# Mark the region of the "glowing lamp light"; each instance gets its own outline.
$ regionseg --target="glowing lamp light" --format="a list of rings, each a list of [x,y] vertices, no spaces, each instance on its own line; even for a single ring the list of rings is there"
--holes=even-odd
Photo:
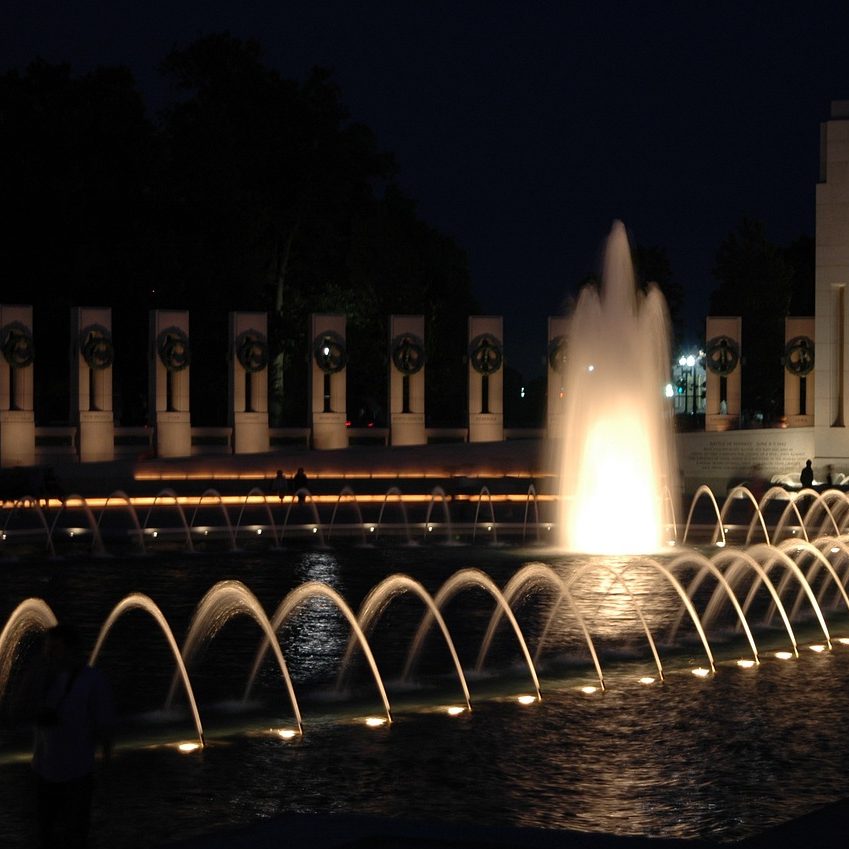
[[[286,728],[275,729],[274,733],[281,738],[286,740],[293,739],[297,734],[296,730]]]
[[[593,372],[595,368],[593,364],[589,364],[591,365],[588,365],[587,370],[589,373]]]
[[[793,653],[786,651],[779,651],[775,653],[775,657],[780,660],[789,660],[793,658]]]
[[[674,396],[673,386],[668,382],[665,387],[664,394],[665,392],[665,397],[670,398]]]
[[[256,530],[256,534],[258,535],[262,535],[262,530],[263,529],[259,528]]]
[[[195,741],[190,741],[188,742],[183,742],[179,743],[177,747],[180,752],[184,754],[188,754],[196,751],[201,748],[200,743]]]
[[[517,697],[517,702],[523,705],[528,705],[532,704],[536,702],[536,697],[531,695],[522,695]]]
[[[598,687],[591,685],[587,685],[580,688],[581,692],[587,695],[592,695],[598,691]]]
[[[822,644],[814,644],[810,646],[811,651],[818,653],[822,653],[826,647]]]
[[[73,531],[69,531],[69,537],[73,538],[75,536],[75,532],[72,530]]]
[[[838,642],[844,645],[849,645],[849,638],[845,637],[842,637],[837,639],[837,643]]]
[[[738,667],[742,668],[747,669],[753,668],[755,665],[755,661],[751,659],[740,659],[736,662]]]
[[[318,528],[317,527],[313,527],[312,529],[312,533],[315,534],[318,532]]]
[[[375,728],[384,726],[387,721],[385,717],[380,717],[372,716],[365,719],[366,726]]]
[[[490,532],[492,531],[492,525],[487,525],[487,531]]]
[[[369,532],[372,533],[376,532],[375,531],[375,526],[370,526],[369,528]]]
[[[639,679],[639,683],[643,685],[651,685],[655,683],[656,679],[651,676],[644,676]]]
[[[446,709],[449,716],[457,716],[465,712],[465,708],[461,706],[450,706]]]
[[[672,539],[670,539],[669,541],[668,539],[668,544],[670,547],[674,547],[676,544],[676,540]]]
[[[831,553],[837,553],[840,551],[839,547],[835,546],[836,547],[832,547],[830,550]]]
[[[434,531],[433,530],[433,526],[432,525],[428,525],[427,527],[427,531],[430,532]]]
[[[3,533],[2,536],[2,540],[6,541],[7,537],[6,533]]]
[[[152,536],[155,538],[159,537],[158,536],[158,532],[159,531],[155,530],[152,532]]]
[[[699,678],[705,678],[709,676],[710,670],[706,668],[702,667],[697,667],[691,670],[691,672],[693,675]]]
[[[329,356],[330,352],[330,348],[328,346],[324,346],[322,350],[322,352],[325,357]]]

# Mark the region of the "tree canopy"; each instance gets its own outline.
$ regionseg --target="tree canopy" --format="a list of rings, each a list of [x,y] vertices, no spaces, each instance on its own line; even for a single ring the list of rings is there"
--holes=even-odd
[[[3,159],[8,278],[3,300],[34,304],[39,360],[63,362],[68,346],[68,308],[73,305],[112,306],[120,395],[115,404],[128,424],[144,417],[148,308],[190,309],[193,349],[192,407],[200,424],[224,423],[226,394],[207,388],[224,383],[227,310],[267,310],[270,318],[273,423],[300,423],[305,415],[309,313],[346,312],[352,361],[349,370],[349,408],[372,420],[385,410],[386,359],[389,313],[425,313],[429,354],[429,415],[437,420],[456,415],[463,390],[462,358],[466,316],[475,309],[465,254],[451,238],[424,222],[398,186],[394,158],[380,149],[370,129],[350,119],[330,72],[316,68],[303,82],[286,79],[266,64],[257,42],[216,34],[170,52],[160,67],[173,86],[173,96],[156,120],[150,117],[131,73],[125,68],[102,68],[76,77],[69,67],[40,63],[0,76],[0,137],[7,155]],[[36,369],[44,408],[37,412],[41,421],[64,420],[66,392],[50,391],[68,377]]]

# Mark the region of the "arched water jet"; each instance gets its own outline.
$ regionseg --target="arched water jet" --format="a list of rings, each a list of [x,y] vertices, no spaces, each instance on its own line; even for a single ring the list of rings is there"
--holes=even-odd
[[[825,493],[819,493],[812,489],[808,488],[800,491],[797,495],[797,500],[802,500],[803,497],[809,497],[813,499],[811,504],[806,511],[803,520],[803,524],[807,530],[809,523],[813,524],[817,515],[817,511],[823,510],[826,514],[820,527],[822,532],[827,524],[831,524],[834,534],[839,535],[841,531],[832,511],[829,503],[829,499],[824,498]],[[810,537],[809,531],[806,536]],[[818,534],[814,536],[822,535],[822,533]]]
[[[281,533],[281,544],[285,535],[288,525],[291,512],[295,504],[307,504],[312,513],[314,525],[314,533],[318,536],[320,547],[325,548],[325,543],[324,536],[317,507],[312,495],[307,488],[301,486],[294,494],[287,507]]]
[[[733,501],[738,497],[748,499],[753,506],[755,511],[754,515],[759,521],[764,538],[767,545],[771,544],[768,530],[763,516],[761,512],[757,501],[749,488],[743,485],[737,485],[727,494],[720,513],[720,526],[724,528],[726,515]],[[717,531],[715,529],[711,544],[717,544]]]
[[[548,565],[540,563],[532,563],[526,565],[509,580],[502,593],[507,605],[511,610],[513,598],[531,582],[543,582],[551,584],[560,591],[557,605],[552,613],[559,607],[560,600],[564,597],[575,615],[587,646],[602,690],[605,689],[604,676],[594,643],[583,616],[574,601],[563,579]],[[497,604],[490,619],[486,633],[480,647],[475,669],[479,673],[482,669],[497,627],[503,615],[503,608]],[[539,654],[539,650],[534,657],[534,662]]]
[[[762,518],[765,513],[765,509],[771,501],[779,498],[782,500],[789,500],[789,506],[794,506],[794,499],[792,494],[780,486],[771,486],[758,502],[758,508],[750,521],[744,545],[747,546],[751,544],[751,540],[757,521],[759,514]],[[778,533],[778,526],[773,534],[773,543],[777,544],[779,540]],[[807,533],[803,526],[803,532],[807,540]],[[797,509],[796,514],[801,519]]]
[[[451,518],[446,494],[441,487],[435,486],[431,493],[431,498],[426,513],[424,529],[424,538],[427,539],[428,534],[432,531],[433,527],[431,520],[432,511],[437,498],[441,502],[446,531],[446,542],[451,543],[453,532]]]
[[[761,544],[750,549],[748,553],[757,561],[759,556],[763,556],[762,566],[767,575],[775,563],[780,563],[790,570],[797,579],[804,590],[811,604],[813,610],[817,618],[829,648],[831,648],[831,641],[827,625],[819,605],[810,586],[796,563],[783,551],[774,547]],[[753,583],[743,607],[745,613],[760,583],[760,579],[758,576]],[[779,596],[782,594],[783,580],[777,590]]]
[[[208,497],[218,499],[212,506],[218,505],[220,509],[228,535],[231,551],[236,550],[236,543],[228,512],[221,495],[215,488],[207,488],[201,495],[194,509],[190,525],[190,531],[194,531],[198,512],[204,504],[204,500]]]
[[[495,517],[492,499],[490,491],[487,486],[483,486],[480,491],[475,512],[472,536],[472,544],[475,541],[481,505],[485,495],[489,506],[490,520],[488,530],[491,528],[493,535],[493,542],[497,542],[497,533]]]
[[[570,579],[568,586],[564,583],[562,596],[569,592],[568,587],[580,580],[587,571],[600,569],[611,576],[625,591],[631,600],[644,631],[661,681],[664,680],[662,665],[655,641],[639,604],[635,596],[621,573],[605,563],[583,563]],[[533,659],[536,661],[545,642],[561,599],[560,597],[546,623]],[[572,602],[573,607],[577,610],[577,606]]]
[[[361,604],[357,619],[364,634],[369,634],[391,601],[402,593],[411,592],[417,596],[431,612],[437,622],[451,656],[464,697],[467,708],[471,710],[470,694],[465,676],[450,632],[434,600],[421,583],[406,575],[396,574],[387,577],[373,588]],[[345,651],[337,681],[337,690],[341,686],[356,644],[356,635],[352,634]]]
[[[121,600],[113,609],[101,627],[95,646],[90,656],[89,665],[94,666],[107,637],[115,623],[128,611],[136,609],[143,610],[155,620],[168,643],[190,707],[201,748],[205,746],[205,737],[198,708],[186,667],[169,624],[159,608],[149,596],[139,593],[133,593]]]
[[[148,530],[148,524],[153,511],[157,507],[157,503],[160,498],[167,498],[171,499],[171,503],[176,509],[183,528],[187,551],[193,552],[194,548],[189,526],[186,519],[184,511],[176,493],[173,489],[167,488],[157,493],[148,509],[142,528],[145,535]],[[157,533],[154,529],[153,534]]]
[[[26,635],[32,630],[43,631],[56,626],[58,622],[52,610],[46,602],[39,598],[28,598],[21,602],[10,615],[0,633],[0,703],[2,701],[12,670],[19,646]]]
[[[299,733],[302,733],[302,718],[290,674],[273,626],[258,599],[245,585],[238,581],[229,580],[216,583],[197,605],[181,652],[187,667],[202,643],[212,638],[222,626],[234,616],[243,614],[248,615],[258,624],[264,635],[264,643],[271,646],[287,691]],[[170,705],[176,690],[177,679],[172,682],[166,705]]]
[[[697,552],[691,551],[675,558],[669,565],[670,572],[690,562],[694,563],[700,567],[698,573],[691,581],[686,590],[687,597],[691,602],[697,589],[708,574],[713,575],[733,606],[751,649],[755,663],[759,663],[758,652],[754,638],[743,610],[729,582],[726,577],[711,560]],[[681,620],[681,614],[670,631],[670,642],[673,640]],[[706,624],[702,618],[702,625]]]
[[[126,508],[132,520],[135,530],[136,542],[140,547],[142,553],[145,553],[144,535],[136,512],[128,495],[123,490],[117,490],[109,495],[106,499],[97,517],[97,523],[98,533],[101,534],[101,525],[104,514],[109,506],[110,500],[121,500]]]
[[[401,491],[398,487],[393,486],[388,489],[381,505],[378,517],[376,539],[379,539],[382,526],[383,518],[388,499],[392,495],[397,496],[397,502],[401,512],[407,545],[411,544],[411,540],[409,523],[405,505],[404,504]]]
[[[774,541],[777,542],[781,541],[782,532],[787,523],[788,518],[791,512],[795,514],[798,525],[805,540],[809,540],[809,534],[803,518],[798,508],[796,494],[791,494],[787,505],[782,512],[773,534]],[[750,540],[747,536],[747,546]]]
[[[838,537],[821,537],[813,543],[825,554],[825,548],[829,549],[829,554],[840,554],[845,568],[843,576],[839,578],[841,586],[845,588],[849,574],[849,538],[845,534]],[[824,596],[827,590],[827,585],[824,581],[821,591],[817,595],[817,599],[818,603],[822,604]],[[840,595],[840,592],[836,590],[831,605],[835,605]],[[840,564],[833,564],[835,567],[835,571],[839,573]]]
[[[534,513],[534,522],[536,530],[536,542],[540,543],[540,525],[539,508],[535,486],[532,482],[528,488],[523,520],[522,541],[524,543],[526,539],[529,508],[533,503]]]
[[[99,555],[104,555],[106,552],[101,537],[98,524],[85,498],[75,493],[68,496],[62,503],[62,505],[56,514],[50,527],[50,538],[53,539],[58,521],[61,515],[66,511],[70,509],[82,509],[88,523],[92,536],[92,550]]]
[[[244,513],[251,497],[256,496],[262,497],[269,524],[272,530],[274,541],[274,546],[278,547],[280,543],[278,533],[277,526],[274,520],[272,511],[268,501],[267,495],[258,487],[253,487],[246,495],[239,512],[235,528],[235,536],[237,541]]]
[[[849,613],[849,597],[840,579],[832,565],[823,552],[807,541],[786,541],[779,546],[780,550],[788,554],[791,548],[797,552],[801,551],[813,556],[813,562],[805,576],[805,581],[812,589],[812,582],[821,568],[825,568],[843,599]],[[803,591],[800,587],[790,614],[791,618],[795,616],[801,604],[803,596]],[[768,614],[767,623],[771,621],[775,611],[771,609]]]
[[[713,507],[716,518],[716,523],[713,538],[714,544],[717,544],[717,536],[721,534],[721,544],[723,547],[726,543],[725,532],[718,503],[713,492],[709,486],[703,484],[699,486],[695,493],[691,502],[684,533],[681,544],[686,545],[694,511],[699,498],[703,495],[707,496]]]
[[[475,586],[486,590],[501,607],[509,620],[517,639],[535,688],[537,699],[541,699],[539,680],[523,634],[513,613],[501,592],[489,576],[477,569],[465,569],[456,573],[445,582],[434,597],[434,602],[438,610],[460,590],[468,586]],[[424,639],[432,624],[433,616],[428,610],[420,624],[408,654],[402,678],[406,680],[409,676],[413,663],[417,657]]]
[[[316,596],[329,599],[343,615],[356,635],[370,668],[383,703],[388,723],[392,722],[390,703],[376,662],[367,639],[352,610],[339,593],[325,583],[310,581],[290,591],[278,606],[270,621],[272,636],[279,629],[299,605],[309,598]],[[248,699],[268,647],[268,634],[258,649],[244,696],[244,700]]]
[[[14,501],[13,507],[6,517],[3,530],[4,535],[7,533],[9,524],[16,513],[22,509],[34,509],[43,529],[46,542],[46,546],[52,558],[56,556],[55,548],[53,542],[51,529],[48,525],[44,512],[37,499],[28,495],[26,495],[21,498]]]
[[[711,558],[718,568],[726,562],[730,562],[732,566],[724,573],[728,582],[733,588],[739,576],[746,570],[754,571],[766,587],[779,612],[791,642],[794,655],[798,656],[797,642],[788,616],[779,594],[763,567],[747,553],[731,550],[722,550]],[[722,587],[718,584],[705,609],[702,619],[706,626],[710,624],[721,606],[728,598],[727,594],[720,592]],[[741,609],[747,614],[754,594],[750,587],[750,592]],[[683,608],[673,629],[677,631],[683,612]]]
[[[329,541],[333,533],[337,512],[341,503],[343,498],[350,498],[349,503],[353,504],[357,520],[357,525],[360,531],[361,540],[361,544],[366,545],[366,537],[362,513],[356,496],[351,487],[346,485],[341,490],[334,505],[328,530],[327,538]]]

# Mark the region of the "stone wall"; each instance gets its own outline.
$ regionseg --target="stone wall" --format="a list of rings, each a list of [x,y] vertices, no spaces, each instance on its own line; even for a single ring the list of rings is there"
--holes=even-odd
[[[775,475],[798,474],[807,459],[815,456],[813,427],[730,431],[722,433],[683,433],[677,435],[678,461],[682,473],[685,492],[691,493],[702,483],[709,485],[717,493],[725,493],[730,484],[747,477],[754,465],[759,465],[763,476],[768,480]]]

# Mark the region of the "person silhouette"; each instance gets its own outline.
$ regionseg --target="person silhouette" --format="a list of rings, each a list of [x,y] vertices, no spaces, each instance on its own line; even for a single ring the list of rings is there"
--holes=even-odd
[[[302,490],[306,489],[308,479],[303,467],[299,467],[292,479],[294,493],[297,493],[299,503],[303,503],[305,499],[305,494]]]
[[[800,480],[802,488],[811,488],[813,485],[814,476],[812,466],[812,461],[808,459],[805,466],[800,473]]]
[[[287,484],[285,475],[281,469],[277,469],[275,478],[273,482],[273,489],[278,498],[282,501],[286,492]]]
[[[111,691],[103,674],[86,663],[81,651],[81,641],[77,631],[69,624],[61,623],[47,630],[44,648],[44,665],[36,681],[34,746],[32,764],[36,780],[36,804],[40,847],[84,847],[88,837],[94,783],[93,779],[97,748],[102,747],[104,763],[110,758],[113,705]]]

